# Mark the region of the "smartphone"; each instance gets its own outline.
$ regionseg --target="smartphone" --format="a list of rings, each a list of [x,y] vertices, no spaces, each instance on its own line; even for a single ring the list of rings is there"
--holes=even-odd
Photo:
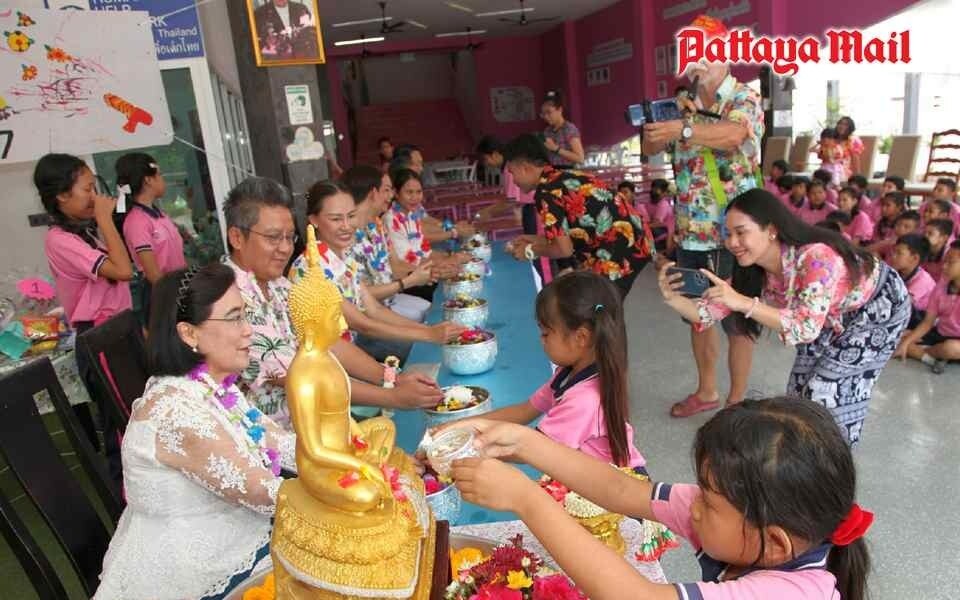
[[[682,286],[678,291],[686,297],[693,298],[699,298],[712,284],[708,278],[698,269],[694,269],[675,267],[669,267],[667,274],[668,277],[678,273],[682,274]]]

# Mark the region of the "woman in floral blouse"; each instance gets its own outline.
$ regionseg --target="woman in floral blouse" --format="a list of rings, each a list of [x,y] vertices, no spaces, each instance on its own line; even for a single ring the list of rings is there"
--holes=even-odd
[[[336,284],[344,299],[344,316],[349,327],[345,335],[355,342],[357,332],[381,340],[391,340],[405,343],[394,348],[396,355],[403,356],[408,352],[410,343],[418,341],[442,344],[462,331],[464,327],[445,322],[430,326],[410,320],[387,309],[370,293],[359,277],[363,268],[348,251],[353,244],[358,222],[356,203],[348,188],[339,182],[323,181],[313,185],[308,192],[307,216],[310,223],[316,228],[321,262],[327,279]],[[306,257],[303,253],[294,262],[290,270],[289,278],[294,284],[306,275]]]
[[[526,192],[535,191],[535,200],[544,226],[545,236],[524,235],[514,239],[510,248],[515,258],[532,260],[540,255],[555,259],[573,257],[577,267],[591,270],[612,280],[625,296],[629,291],[637,275],[651,259],[653,244],[652,234],[639,213],[621,196],[615,195],[593,176],[584,172],[558,170],[548,164],[545,148],[534,135],[527,134],[519,137],[508,144],[503,151],[508,169],[520,190]]]
[[[834,232],[807,225],[787,210],[781,201],[765,190],[755,189],[741,194],[727,206],[726,223],[729,233],[726,244],[737,260],[731,283],[703,270],[713,284],[699,300],[680,295],[681,275],[662,268],[658,281],[666,303],[700,328],[708,327],[729,315],[736,314],[738,328],[756,337],[762,325],[774,329],[784,343],[797,346],[797,355],[786,387],[790,396],[819,402],[829,409],[852,445],[859,439],[874,383],[893,352],[909,320],[912,305],[904,283],[887,265]]]

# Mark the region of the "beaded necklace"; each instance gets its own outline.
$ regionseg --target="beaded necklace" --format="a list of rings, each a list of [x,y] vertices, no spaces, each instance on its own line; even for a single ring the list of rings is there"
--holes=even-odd
[[[190,379],[196,382],[205,384],[212,392],[210,401],[221,408],[226,412],[228,420],[233,424],[242,428],[245,434],[245,441],[250,452],[260,455],[265,464],[275,476],[279,476],[281,472],[280,452],[275,448],[267,446],[266,431],[260,421],[263,417],[263,413],[255,407],[251,407],[245,400],[240,401],[242,397],[239,391],[235,386],[238,376],[234,374],[227,376],[221,384],[217,384],[210,374],[206,364],[202,363],[193,369],[188,375]]]

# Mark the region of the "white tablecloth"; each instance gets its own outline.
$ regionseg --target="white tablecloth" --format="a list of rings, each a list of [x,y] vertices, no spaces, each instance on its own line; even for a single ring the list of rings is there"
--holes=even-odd
[[[540,556],[556,569],[556,564],[540,543],[527,528],[521,520],[452,527],[451,533],[456,534],[470,535],[485,538],[500,543],[505,543],[511,538],[519,534],[523,535],[524,547]],[[642,531],[640,523],[632,519],[624,519],[621,524],[621,533],[626,543],[626,559],[638,572],[651,581],[658,583],[667,583],[666,579],[659,562],[641,562],[636,560],[634,555],[638,547]]]

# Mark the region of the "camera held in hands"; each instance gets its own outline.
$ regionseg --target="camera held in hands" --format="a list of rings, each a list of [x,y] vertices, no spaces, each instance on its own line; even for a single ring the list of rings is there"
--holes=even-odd
[[[655,100],[646,100],[638,104],[634,104],[627,107],[625,114],[626,121],[632,126],[638,128],[642,127],[646,123],[653,123],[683,119],[684,115],[680,109],[676,98],[666,98]]]

